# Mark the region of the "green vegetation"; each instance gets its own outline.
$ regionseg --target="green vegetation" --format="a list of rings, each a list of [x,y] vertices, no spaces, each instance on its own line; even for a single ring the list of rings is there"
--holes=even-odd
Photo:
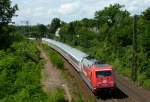
[[[67,102],[64,97],[64,93],[65,94],[63,89],[57,89],[56,92],[51,93],[50,97],[49,98],[49,102]]]
[[[48,101],[48,99],[47,95],[43,92],[40,84],[41,72],[42,64],[39,57],[39,52],[34,43],[25,39],[24,36],[21,35],[14,30],[15,26],[9,25],[11,23],[11,19],[14,15],[15,17],[15,12],[18,8],[17,9],[17,5],[13,6],[11,6],[11,1],[9,0],[1,0],[0,3],[0,102],[44,102]]]
[[[131,73],[133,65],[133,33],[133,18],[127,10],[122,9],[124,6],[118,4],[114,4],[104,8],[104,9],[96,12],[95,15],[94,19],[89,19],[85,18],[81,20],[75,21],[73,21],[69,23],[65,23],[61,25],[60,36],[60,41],[62,41],[81,50],[95,57],[102,62],[112,64],[116,72],[122,75],[132,78],[132,73]],[[147,8],[141,15],[137,15],[137,40],[137,52],[136,50],[137,61],[135,62],[137,65],[137,77],[136,81],[142,86],[147,87],[145,88],[150,88],[150,63],[150,12],[150,8]]]
[[[15,14],[15,11],[19,9],[18,8],[17,5],[11,6],[11,4],[10,0],[1,0],[0,3],[0,49],[2,49],[6,48],[12,44],[12,40],[14,39],[11,39],[11,34],[13,26],[12,28],[12,26],[8,26],[8,24],[12,22],[11,19]]]
[[[52,34],[54,34],[56,31],[60,26],[60,19],[58,18],[54,18],[51,23],[51,25],[49,25],[49,32]]]
[[[62,97],[63,91],[59,90],[54,95],[54,96],[49,97],[43,92],[41,84],[41,69],[43,68],[43,64],[40,58],[40,54],[39,50],[38,50],[35,42],[28,40],[22,35],[20,34],[28,34],[25,32],[28,32],[28,27],[27,30],[22,27],[17,27],[10,25],[12,23],[11,20],[12,17],[15,16],[15,12],[18,8],[17,9],[17,5],[13,6],[11,6],[11,1],[9,0],[1,0],[0,3],[0,102],[61,102],[59,101],[63,102],[65,101],[62,101]],[[47,29],[44,25],[39,25],[35,27],[33,27],[33,32],[36,31],[35,35],[33,35],[37,37],[35,38],[39,38],[44,35]]]
[[[43,45],[45,50],[49,52],[48,53],[49,57],[54,65],[55,66],[57,67],[55,68],[64,69],[64,63],[62,59],[57,53],[58,52],[53,51],[48,45]]]
[[[14,42],[11,46],[11,47],[6,50],[8,51],[5,51],[1,50],[0,53],[0,94],[0,102],[44,102],[48,101],[48,98],[46,94],[42,91],[40,79],[41,79],[41,69],[43,65],[41,61],[40,62],[39,54],[40,54],[37,48],[36,49],[36,44],[30,41],[23,39],[23,41],[21,42]]]
[[[20,34],[22,34],[26,36],[27,37],[33,37],[38,38],[38,39],[42,37],[46,37],[47,34],[48,36],[48,29],[45,25],[41,24],[37,24],[39,25],[31,26],[28,25],[24,26],[15,26],[15,28],[14,28],[16,31],[17,32]]]

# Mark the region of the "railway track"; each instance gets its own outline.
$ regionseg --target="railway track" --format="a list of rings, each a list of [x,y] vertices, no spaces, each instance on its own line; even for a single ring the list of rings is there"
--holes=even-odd
[[[117,86],[121,89],[122,89],[123,92],[127,94],[127,95],[131,97],[137,102],[150,102],[150,91],[148,91],[142,88],[140,88],[134,84],[134,83],[127,78],[125,78],[116,74],[116,78]]]

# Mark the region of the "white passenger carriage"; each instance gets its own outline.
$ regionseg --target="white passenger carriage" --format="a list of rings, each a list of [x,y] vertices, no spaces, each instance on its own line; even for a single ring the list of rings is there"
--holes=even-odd
[[[48,46],[52,47],[53,49],[57,51],[63,56],[75,67],[77,71],[81,71],[81,65],[82,67],[81,63],[84,58],[88,56],[88,55],[83,52],[80,51],[67,45],[57,41],[45,38],[44,39],[43,37],[42,42],[48,44]]]

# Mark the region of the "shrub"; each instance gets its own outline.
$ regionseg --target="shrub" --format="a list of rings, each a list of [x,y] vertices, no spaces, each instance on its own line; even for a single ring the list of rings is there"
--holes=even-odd
[[[59,88],[58,88],[56,92],[51,93],[51,96],[49,98],[49,102],[67,102],[64,97],[64,90]]]
[[[6,51],[0,51],[0,102],[2,101],[3,102],[48,102],[48,98],[46,94],[42,91],[40,79],[41,79],[41,73],[42,63],[40,60],[39,56],[39,52],[37,48],[35,43],[31,42],[26,41],[28,40],[24,40],[21,42],[17,42],[13,43],[10,48]]]

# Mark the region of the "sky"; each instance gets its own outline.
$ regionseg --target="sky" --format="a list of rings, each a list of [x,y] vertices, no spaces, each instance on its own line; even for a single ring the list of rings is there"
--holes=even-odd
[[[149,7],[150,7],[150,0],[10,0],[12,1],[12,5],[17,4],[18,4],[19,10],[15,13],[19,16],[13,18],[13,22],[14,21],[16,25],[24,25],[25,23],[25,21],[29,21],[30,26],[31,25],[42,24],[46,24],[44,25],[50,24],[52,19],[56,17],[61,19],[63,21],[68,22],[85,18],[93,18],[96,11],[104,9],[104,7],[108,6],[111,4],[119,3],[120,4],[126,6],[123,8],[127,10],[132,14],[130,15],[139,14]]]

